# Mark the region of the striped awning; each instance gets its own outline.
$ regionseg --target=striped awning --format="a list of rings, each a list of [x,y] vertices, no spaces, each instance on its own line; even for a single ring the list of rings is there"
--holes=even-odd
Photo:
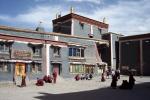
[[[20,62],[27,63],[31,63],[33,61],[29,60],[12,60],[0,59],[0,62]]]

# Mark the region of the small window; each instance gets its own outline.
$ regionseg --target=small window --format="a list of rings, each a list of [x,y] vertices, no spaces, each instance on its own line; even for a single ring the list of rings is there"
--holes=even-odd
[[[54,47],[53,49],[53,53],[54,57],[59,56],[60,56],[60,47]]]
[[[80,25],[83,30],[84,27],[84,23],[83,22],[79,22]]]
[[[9,46],[4,44],[0,44],[0,52],[9,52]]]
[[[80,49],[77,49],[76,54],[77,57],[80,57]]]
[[[8,65],[6,63],[0,62],[0,72],[8,72]]]
[[[102,34],[102,29],[100,28],[98,28],[99,33]]]
[[[84,57],[84,48],[72,47],[70,47],[69,50],[69,56],[78,57]]]
[[[33,49],[33,55],[36,56],[41,56],[41,48],[35,47],[31,48]]]
[[[74,48],[69,48],[69,56],[72,56],[72,52],[74,51],[72,51],[73,49]]]
[[[81,49],[81,57],[84,57],[84,49]]]
[[[73,56],[76,56],[76,48],[73,48]]]
[[[36,74],[37,73],[43,72],[42,71],[42,69],[41,64],[33,63],[31,66],[31,72]]]

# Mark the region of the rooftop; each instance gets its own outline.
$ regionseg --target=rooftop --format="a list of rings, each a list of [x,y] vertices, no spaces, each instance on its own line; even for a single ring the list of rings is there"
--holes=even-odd
[[[57,22],[61,22],[69,19],[76,19],[82,22],[85,22],[90,24],[95,25],[102,28],[107,28],[107,30],[109,25],[105,23],[91,19],[80,15],[73,13],[69,13],[71,14],[68,14],[64,16],[57,18],[53,20],[52,19],[53,24],[57,24]]]

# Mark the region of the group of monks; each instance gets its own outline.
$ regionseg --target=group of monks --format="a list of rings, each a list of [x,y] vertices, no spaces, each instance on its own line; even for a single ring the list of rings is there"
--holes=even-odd
[[[132,73],[130,73],[129,77],[129,81],[125,80],[123,80],[121,86],[118,87],[121,89],[132,89],[135,84],[135,80],[136,82],[135,78],[134,78]],[[117,87],[117,83],[118,79],[115,74],[112,78],[111,87],[115,89]]]
[[[46,75],[42,78],[44,79],[41,79],[37,78],[37,82],[36,85],[39,86],[43,86],[45,81],[45,83],[51,83],[53,83],[51,82],[56,83],[57,76],[57,72],[53,72],[52,76],[53,74],[53,77],[49,75],[48,76]]]
[[[78,74],[74,77],[76,81],[81,80],[90,80],[94,77],[93,76],[92,74],[85,73],[87,74],[82,74],[80,75]]]

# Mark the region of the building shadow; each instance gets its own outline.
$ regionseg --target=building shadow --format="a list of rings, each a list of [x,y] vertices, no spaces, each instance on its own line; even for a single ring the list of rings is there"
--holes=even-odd
[[[33,97],[38,99],[41,100],[150,100],[150,82],[145,82],[147,83],[137,84],[136,84],[134,88],[131,90],[122,90],[118,88],[117,89],[113,89],[108,87],[109,88],[102,88],[95,90],[79,92],[68,93],[60,94],[55,94],[43,93],[39,93],[40,95],[40,96]],[[41,95],[42,94],[42,97]]]

